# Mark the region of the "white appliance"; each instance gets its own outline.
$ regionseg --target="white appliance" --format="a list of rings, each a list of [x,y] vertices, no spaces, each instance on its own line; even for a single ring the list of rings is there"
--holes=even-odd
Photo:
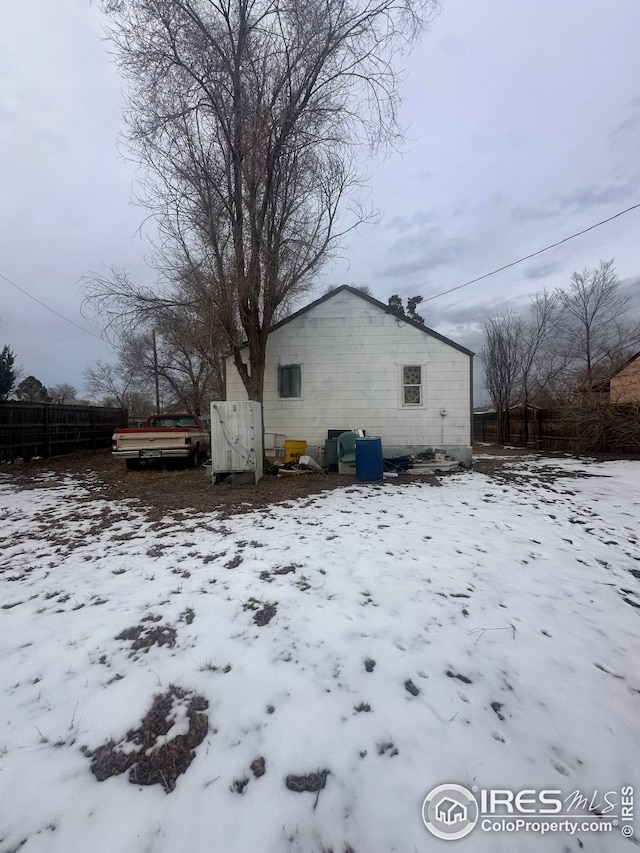
[[[211,447],[212,473],[214,477],[219,474],[253,472],[256,483],[263,475],[263,444],[261,404],[254,401],[216,401],[211,403]]]

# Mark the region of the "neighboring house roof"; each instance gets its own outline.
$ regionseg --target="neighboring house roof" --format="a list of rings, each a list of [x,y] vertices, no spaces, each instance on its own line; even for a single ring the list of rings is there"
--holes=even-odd
[[[392,316],[396,319],[404,322],[411,326],[469,356],[474,356],[474,353],[457,343],[420,323],[400,314],[387,305],[349,285],[343,285],[333,290],[291,315],[271,327],[270,333],[284,326],[288,323],[310,311],[318,305],[329,300],[340,293],[347,292],[360,298],[377,308]]]
[[[628,367],[636,360],[640,359],[640,350],[630,358],[619,368],[612,374],[610,378],[614,378],[615,377],[622,372]]]
[[[609,393],[611,380],[621,374],[631,365],[636,361],[640,359],[640,350],[639,352],[630,357],[626,362],[609,376],[592,382],[591,385],[576,389],[579,392],[589,391],[597,393]]]

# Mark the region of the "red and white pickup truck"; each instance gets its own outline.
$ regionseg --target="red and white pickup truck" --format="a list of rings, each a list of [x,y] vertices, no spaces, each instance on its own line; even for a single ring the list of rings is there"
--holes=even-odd
[[[165,459],[184,459],[186,463],[194,466],[209,454],[210,434],[197,415],[190,413],[179,413],[175,414],[156,414],[149,416],[143,428],[117,428],[112,436],[112,454],[114,458],[125,460],[128,469],[138,469],[142,461]]]

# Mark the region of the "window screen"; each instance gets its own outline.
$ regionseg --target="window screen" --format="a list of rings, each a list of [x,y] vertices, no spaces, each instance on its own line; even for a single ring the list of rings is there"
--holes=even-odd
[[[422,381],[421,366],[410,365],[402,367],[403,397],[403,405],[422,405]]]
[[[301,397],[301,365],[296,364],[292,365],[278,365],[278,384],[279,396],[282,398],[297,398]]]

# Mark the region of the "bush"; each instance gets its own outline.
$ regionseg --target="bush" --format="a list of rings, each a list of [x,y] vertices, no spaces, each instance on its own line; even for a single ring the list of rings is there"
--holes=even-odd
[[[564,419],[569,422],[575,437],[575,451],[580,453],[640,454],[640,403],[620,404],[613,404],[602,394],[594,393],[582,396],[564,409]]]

